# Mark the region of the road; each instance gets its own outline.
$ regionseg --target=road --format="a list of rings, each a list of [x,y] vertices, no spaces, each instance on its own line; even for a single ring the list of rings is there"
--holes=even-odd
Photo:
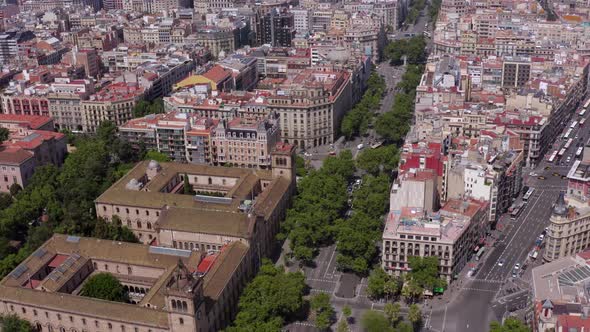
[[[427,330],[439,332],[450,331],[487,331],[491,320],[500,320],[509,311],[514,311],[527,305],[530,297],[529,291],[530,285],[520,277],[513,279],[512,272],[516,263],[524,264],[527,259],[537,238],[548,225],[553,206],[560,192],[566,189],[568,181],[564,178],[575,159],[575,153],[578,143],[585,142],[589,135],[590,126],[586,124],[581,129],[579,125],[574,131],[576,137],[560,161],[553,164],[543,160],[535,170],[527,170],[525,177],[525,184],[537,190],[529,200],[523,212],[513,221],[505,214],[498,223],[505,226],[504,233],[484,255],[483,262],[474,278],[462,280],[460,289],[454,298],[447,303],[429,312]],[[553,149],[557,149],[564,144],[565,140],[558,138]],[[528,262],[529,270],[534,262]],[[504,293],[498,294],[502,288]],[[542,259],[539,254],[538,262]],[[576,120],[579,116],[573,115]],[[570,161],[566,162],[569,155]],[[504,292],[507,287],[508,293]]]

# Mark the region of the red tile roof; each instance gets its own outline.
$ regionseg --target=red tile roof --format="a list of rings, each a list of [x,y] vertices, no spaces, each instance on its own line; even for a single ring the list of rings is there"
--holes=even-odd
[[[8,114],[0,114],[0,123],[19,123],[32,129],[38,129],[43,126],[52,121],[52,118],[45,116],[24,115]]]
[[[33,157],[33,153],[19,147],[13,146],[2,145],[0,148],[0,164],[20,165],[25,161]]]
[[[231,71],[227,70],[222,67],[218,65],[216,65],[201,76],[203,76],[213,81],[217,84],[231,76]]]
[[[57,254],[50,262],[48,266],[54,268],[56,268],[60,266],[69,256],[70,255]]]
[[[212,266],[216,259],[218,255],[219,254],[215,254],[207,256],[206,256],[199,264],[197,268],[197,272],[204,273],[208,272],[209,268]]]

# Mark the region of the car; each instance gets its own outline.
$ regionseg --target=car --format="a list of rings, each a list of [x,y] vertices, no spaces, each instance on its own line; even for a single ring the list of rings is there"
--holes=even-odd
[[[546,227],[544,230],[545,234],[546,233],[549,231],[549,227]]]
[[[538,179],[540,180],[544,180],[547,179],[543,176],[539,176]]]
[[[499,260],[497,265],[501,267],[504,265],[505,261],[504,259],[501,259]]]
[[[514,268],[515,270],[519,270],[520,268],[520,263],[516,263],[518,264],[515,264]]]
[[[336,155],[336,151],[332,150],[329,152],[329,155],[334,156]]]
[[[362,144],[358,144],[357,147],[358,150],[362,150],[364,148],[364,144],[360,143]]]
[[[542,242],[545,236],[544,234],[541,234],[539,237],[539,238]]]

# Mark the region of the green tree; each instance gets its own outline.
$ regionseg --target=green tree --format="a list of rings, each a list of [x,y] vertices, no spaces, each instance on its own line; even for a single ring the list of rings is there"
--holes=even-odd
[[[357,157],[356,163],[358,167],[374,175],[378,175],[382,171],[389,173],[392,170],[396,168],[399,162],[399,155],[397,147],[394,145],[387,145],[389,146],[384,146],[374,149],[364,149]]]
[[[310,301],[310,306],[315,315],[315,326],[320,330],[325,330],[331,326],[334,314],[334,310],[330,302],[330,296],[326,293],[320,293],[313,296]]]
[[[490,322],[490,332],[527,332],[531,330],[521,321],[514,317],[510,317],[505,319],[504,323],[502,324],[496,321]]]
[[[436,287],[446,287],[446,282],[439,277],[439,258],[435,256],[426,257],[410,256],[408,259],[408,263],[411,270],[408,275],[409,279],[416,283],[417,286],[432,291]]]
[[[390,324],[395,325],[398,321],[400,319],[400,315],[401,307],[399,303],[386,303],[384,307],[384,311],[385,317],[389,320]]]
[[[144,157],[143,160],[154,160],[158,162],[170,162],[171,160],[169,156],[163,153],[157,151],[151,150],[147,152]]]
[[[396,332],[414,332],[414,329],[412,325],[406,322],[399,322],[397,326],[396,327]]]
[[[227,331],[272,331],[279,330],[287,317],[292,317],[296,312],[300,311],[303,305],[303,295],[305,288],[305,276],[301,273],[285,273],[283,267],[276,267],[270,261],[265,259],[257,276],[249,283],[240,297],[238,306],[239,311],[234,322],[234,326],[228,328]]]
[[[95,224],[92,236],[97,238],[135,243],[139,243],[139,240],[131,230],[125,226],[122,226],[120,219],[115,215],[112,222],[107,222],[102,219],[98,219]]]
[[[343,319],[341,319],[338,323],[336,330],[338,332],[349,332],[350,330],[349,324],[348,324],[347,320]]]
[[[31,332],[35,331],[31,323],[26,320],[20,318],[16,315],[6,315],[0,316],[0,325],[2,331],[11,332]]]
[[[17,183],[13,183],[9,188],[10,195],[15,196],[22,191],[22,187]]]
[[[345,318],[348,319],[351,317],[352,313],[351,307],[349,305],[345,305],[342,310],[342,312]]]
[[[416,304],[411,304],[409,307],[408,314],[408,318],[411,323],[416,327],[421,323],[422,319],[422,313],[420,307]]]
[[[3,210],[7,208],[11,205],[13,201],[13,197],[9,194],[5,193],[0,193],[0,210]]]
[[[81,291],[82,296],[97,298],[109,301],[122,302],[126,302],[129,300],[128,295],[123,286],[112,274],[106,273],[98,273],[88,278],[88,279],[84,284]]]
[[[305,163],[306,163],[304,158],[299,155],[297,155],[295,159],[296,172],[296,176],[297,176],[301,177],[306,175],[307,173],[307,171]]]
[[[183,193],[186,195],[195,195],[195,192],[192,186],[189,181],[188,175],[185,172],[183,180]]]
[[[8,129],[3,127],[0,127],[0,142],[3,142],[9,139],[10,133]]]
[[[363,315],[361,319],[361,324],[365,331],[370,332],[392,332],[394,331],[389,322],[385,316],[379,312],[372,310],[367,310]]]
[[[377,299],[382,298],[385,294],[385,285],[390,277],[380,266],[372,271],[368,279],[367,286],[367,292],[370,298]]]

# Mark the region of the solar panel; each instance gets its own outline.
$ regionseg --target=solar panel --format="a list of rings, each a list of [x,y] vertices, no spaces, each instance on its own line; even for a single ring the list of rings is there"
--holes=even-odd
[[[78,236],[68,236],[66,239],[67,242],[75,243],[79,243],[80,239],[80,237]]]
[[[47,252],[47,250],[43,248],[40,248],[36,250],[33,254],[34,257],[40,258],[44,256]]]
[[[28,270],[28,268],[27,266],[23,264],[24,265],[20,265],[12,271],[11,276],[16,279],[19,278],[22,274]]]
[[[206,203],[225,204],[231,204],[232,202],[232,198],[225,197],[221,197],[202,195],[195,195],[194,198],[197,201]]]
[[[186,250],[171,248],[159,247],[153,246],[149,246],[149,251],[150,253],[167,255],[183,257],[188,257],[192,254],[190,250]]]

